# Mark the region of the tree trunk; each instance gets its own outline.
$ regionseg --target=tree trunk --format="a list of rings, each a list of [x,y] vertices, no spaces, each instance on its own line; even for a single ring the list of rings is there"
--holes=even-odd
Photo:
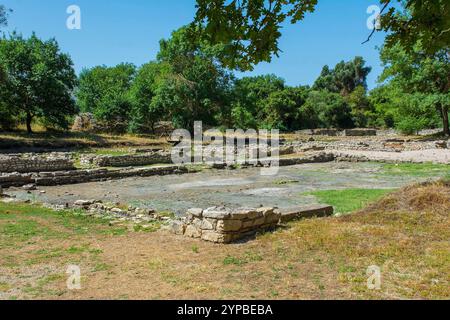
[[[32,132],[31,121],[32,123],[32,116],[30,112],[27,112],[26,119],[26,125],[28,134],[31,134]]]
[[[448,136],[450,136],[449,118],[448,115],[448,107],[446,106],[442,106],[442,114],[443,124],[444,134]]]

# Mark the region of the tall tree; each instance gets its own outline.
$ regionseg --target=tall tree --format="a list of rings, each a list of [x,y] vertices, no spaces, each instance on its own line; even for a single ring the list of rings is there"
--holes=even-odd
[[[199,38],[211,44],[222,44],[226,46],[221,58],[222,62],[229,67],[244,70],[251,70],[255,64],[264,61],[270,62],[273,55],[278,56],[280,52],[279,43],[282,25],[288,19],[292,24],[301,21],[307,13],[313,12],[319,0],[243,0],[239,1],[215,0],[197,0],[197,12],[192,26],[201,32],[192,33],[193,39]],[[443,49],[448,49],[450,36],[450,4],[448,0],[380,0],[380,4],[383,8],[382,19],[382,28],[390,33],[389,38],[389,46],[399,41],[410,47],[420,39],[429,53],[434,53]],[[396,7],[396,3],[410,12],[407,16],[402,17]]]
[[[0,4],[0,28],[8,25],[7,24],[8,13],[12,11],[11,10],[6,8],[5,6]]]
[[[169,65],[164,63],[150,62],[149,63],[142,65],[139,69],[133,82],[130,92],[132,103],[132,107],[130,115],[129,132],[136,133],[154,131],[154,125],[157,121],[162,119],[165,115],[163,111],[152,104],[153,98],[155,97],[157,88],[164,80],[164,78],[171,70]]]
[[[285,90],[272,92],[262,106],[264,106],[264,118],[263,123],[266,128],[271,129],[277,129],[291,131],[302,128],[299,120],[301,108],[306,101],[309,93],[309,87],[300,87],[296,88],[288,87],[284,89]]]
[[[386,46],[381,50],[381,59],[385,68],[379,80],[382,83],[389,82],[391,86],[398,89],[403,95],[402,99],[417,110],[424,110],[431,108],[435,109],[442,120],[443,130],[446,135],[450,135],[449,122],[450,94],[450,58],[447,51],[443,50],[433,55],[428,55],[419,42],[414,47],[412,51],[407,50],[399,44],[392,47]],[[424,117],[427,113],[422,113]]]
[[[236,81],[233,90],[233,94],[234,98],[232,104],[232,120],[235,126],[236,127],[245,129],[250,128],[257,128],[262,126],[265,117],[264,114],[264,106],[270,95],[285,89],[285,80],[273,74],[265,75],[251,77],[245,77]]]
[[[316,90],[326,90],[330,92],[339,93],[343,96],[347,96],[351,93],[358,87],[367,88],[366,79],[372,68],[365,66],[365,60],[361,57],[355,57],[352,61],[346,62],[342,61],[336,65],[334,69],[330,69],[327,65],[323,68],[321,74],[315,83],[313,89]]]
[[[0,69],[4,70],[7,78],[1,83],[0,99],[8,106],[13,114],[23,114],[26,122],[27,132],[32,133],[31,123],[34,118],[39,118],[49,125],[67,129],[68,123],[67,117],[76,113],[75,105],[72,93],[77,81],[71,58],[67,54],[61,53],[58,44],[54,39],[43,41],[33,34],[28,40],[20,35],[14,34],[7,38],[3,38],[0,42]]]
[[[171,39],[161,41],[158,62],[169,65],[171,70],[159,84],[152,102],[152,110],[164,110],[167,119],[171,120],[177,127],[193,128],[194,121],[200,120],[209,126],[224,122],[228,112],[229,89],[232,77],[217,61],[216,57],[221,48],[217,47],[205,46],[201,43],[192,44],[188,39],[187,28],[182,28],[172,33]]]
[[[308,96],[305,103],[300,109],[301,115],[301,128],[316,128],[320,127],[325,128],[349,128],[354,126],[351,114],[351,108],[340,94],[322,90],[324,91],[311,91]]]
[[[135,75],[136,69],[132,64],[123,63],[113,67],[100,66],[88,69],[82,71],[79,78],[79,85],[76,92],[77,102],[82,112],[88,112],[93,114],[99,125],[102,129],[113,132],[125,132],[127,128],[132,105],[129,92]]]

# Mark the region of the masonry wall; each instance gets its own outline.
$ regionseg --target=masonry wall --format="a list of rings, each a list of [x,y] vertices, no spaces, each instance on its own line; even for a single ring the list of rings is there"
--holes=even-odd
[[[243,238],[251,236],[258,232],[263,232],[274,228],[283,223],[300,218],[323,217],[333,215],[333,207],[320,205],[315,206],[299,207],[280,210],[276,208],[248,208],[230,209],[223,207],[212,207],[204,210],[199,208],[189,209],[183,219],[172,222],[172,232],[176,234],[211,242],[218,243],[230,243]]]
[[[185,167],[175,166],[162,166],[158,167],[130,169],[112,170],[103,169],[81,170],[50,172],[30,173],[22,174],[18,173],[0,174],[0,185],[6,188],[14,186],[17,187],[29,184],[34,184],[44,186],[62,185],[73,184],[97,181],[103,181],[113,179],[119,179],[136,176],[140,176],[143,177],[157,175],[180,174],[187,173],[192,171]]]
[[[171,154],[166,152],[155,152],[151,153],[134,155],[112,156],[86,156],[81,159],[82,164],[87,164],[94,165],[98,167],[119,167],[136,166],[140,166],[156,164],[164,164],[171,163]]]
[[[70,157],[64,156],[50,155],[46,156],[36,155],[0,155],[0,173],[17,172],[21,173],[26,172],[54,171],[69,170],[74,169],[74,164]]]

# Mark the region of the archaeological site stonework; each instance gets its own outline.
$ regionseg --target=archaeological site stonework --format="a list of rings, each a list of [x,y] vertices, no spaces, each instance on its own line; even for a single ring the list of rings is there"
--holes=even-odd
[[[281,210],[276,208],[245,208],[231,209],[224,207],[212,207],[204,210],[199,208],[195,208],[189,209],[184,218],[172,222],[171,229],[173,233],[187,237],[196,238],[215,243],[230,243],[253,235],[259,232],[263,232],[275,228],[281,223],[285,223],[292,220],[303,218],[332,216],[333,212],[333,207],[329,206],[311,206],[286,209]]]

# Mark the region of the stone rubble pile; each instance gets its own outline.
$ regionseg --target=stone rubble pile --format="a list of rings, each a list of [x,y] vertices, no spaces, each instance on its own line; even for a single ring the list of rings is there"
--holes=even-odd
[[[150,224],[156,222],[165,223],[169,223],[172,218],[158,214],[154,209],[139,208],[117,204],[104,203],[100,200],[77,200],[71,205],[67,204],[65,205],[54,205],[46,204],[46,206],[56,210],[77,209],[83,211],[83,216],[89,216],[100,219],[108,220],[111,225],[115,225],[131,223],[134,225],[141,225],[144,229],[154,227]]]

